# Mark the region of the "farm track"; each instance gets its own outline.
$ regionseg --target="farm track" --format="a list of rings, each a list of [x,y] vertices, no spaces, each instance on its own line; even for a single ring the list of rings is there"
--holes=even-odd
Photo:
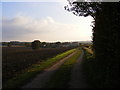
[[[3,69],[2,76],[2,84],[5,85],[6,85],[7,81],[8,81],[22,73],[24,70],[25,69],[30,67],[35,64],[40,63],[48,59],[49,58],[51,58],[68,50],[72,49],[74,48],[41,48],[38,50],[32,50],[32,48],[26,47],[3,47],[2,50],[2,71]]]
[[[76,50],[75,52],[74,52],[66,57],[62,59],[58,62],[49,68],[45,69],[43,73],[39,74],[34,78],[30,81],[32,82],[30,82],[20,88],[43,88],[41,87],[45,86],[45,84],[49,81],[51,77],[59,68],[65,61],[77,52]]]
[[[73,67],[71,74],[71,79],[69,83],[69,88],[87,88],[87,85],[86,80],[83,74],[81,62],[83,59],[84,55],[84,51],[82,49],[81,55],[76,62]]]

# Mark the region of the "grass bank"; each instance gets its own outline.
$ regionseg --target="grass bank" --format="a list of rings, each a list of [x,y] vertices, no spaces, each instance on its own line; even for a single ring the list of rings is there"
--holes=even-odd
[[[84,48],[83,51],[84,49],[85,54],[84,58],[82,62],[83,71],[85,76],[88,83],[88,87],[91,88],[95,87],[96,80],[94,79],[98,78],[96,76],[96,67],[95,69],[96,65],[95,67],[96,63],[95,65],[95,59],[93,53],[90,52],[89,49]]]
[[[109,64],[111,63],[110,61],[112,60],[115,61],[115,59],[111,58],[113,59],[110,59],[110,57],[108,62],[105,62],[107,61],[105,60],[109,58],[107,58],[105,58],[103,62],[103,60],[100,61],[100,59],[95,57],[93,56],[95,55],[91,55],[88,49],[84,49],[85,53],[85,56],[83,62],[82,61],[83,69],[84,73],[88,81],[90,89],[91,88],[115,88],[119,87],[120,80],[119,77],[118,70],[119,72],[118,68],[118,64],[114,65],[115,64]],[[102,59],[104,58],[103,56]]]
[[[85,75],[88,81],[90,89],[91,88],[114,88],[118,87],[119,83],[119,81],[118,74],[115,72],[118,72],[118,66],[116,65],[117,66],[110,65],[108,66],[103,63],[105,62],[100,63],[100,61],[99,61],[100,59],[96,59],[95,57],[91,56],[90,52],[86,49],[83,50],[85,50],[85,54],[86,56],[84,58],[83,62],[82,62]],[[114,68],[115,67],[117,68]]]
[[[3,86],[3,88],[15,88],[19,87],[27,82],[33,77],[44,70],[45,68],[49,67],[60,60],[61,59],[74,52],[74,50],[75,52],[77,48],[75,49],[69,50],[63,53],[59,54],[58,55],[54,57],[44,61],[41,63],[39,63],[35,64],[23,71],[23,73],[9,80],[8,79],[8,83],[7,81]]]
[[[46,88],[68,88],[69,86],[68,85],[69,79],[70,81],[71,71],[73,66],[80,55],[81,54],[81,50],[78,50],[75,54],[68,59],[66,61],[56,72],[52,77],[50,81],[49,81],[45,87]]]

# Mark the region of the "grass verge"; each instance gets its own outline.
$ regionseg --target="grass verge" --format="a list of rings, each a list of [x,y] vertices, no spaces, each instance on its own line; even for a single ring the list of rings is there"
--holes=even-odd
[[[117,83],[117,80],[114,82],[115,79],[113,79],[117,77],[117,73],[115,76],[116,70],[118,68],[114,68],[112,72],[111,70],[113,69],[111,68],[110,68],[105,65],[103,64],[105,63],[100,63],[100,61],[97,61],[101,59],[96,59],[93,54],[93,56],[90,55],[89,51],[86,50],[88,49],[83,49],[85,50],[85,54],[86,56],[84,58],[83,62],[82,62],[85,75],[88,81],[90,89],[91,88],[116,88],[118,86],[119,80]],[[111,65],[110,67],[112,67]]]
[[[82,62],[83,72],[85,76],[88,83],[88,86],[89,88],[96,87],[94,86],[96,82],[94,82],[97,77],[96,76],[96,71],[95,64],[95,60],[94,56],[91,52],[90,53],[88,49],[84,48],[83,51],[84,49],[85,54],[84,58]]]
[[[75,49],[69,50],[61,54],[59,54],[56,56],[47,60],[43,61],[42,63],[38,63],[33,65],[29,68],[27,68],[27,69],[23,71],[23,73],[9,80],[8,79],[8,83],[7,81],[3,86],[3,88],[16,88],[20,87],[20,86],[25,84],[27,82],[33,77],[37,74],[41,72],[46,68],[49,67],[61,59],[70,54],[74,52],[74,50],[75,52],[77,48]]]
[[[46,84],[45,88],[68,88],[69,86],[68,85],[69,79],[70,81],[71,71],[73,66],[80,55],[81,54],[81,50],[78,50],[75,54],[68,59],[66,61],[56,72],[52,77],[50,81]]]

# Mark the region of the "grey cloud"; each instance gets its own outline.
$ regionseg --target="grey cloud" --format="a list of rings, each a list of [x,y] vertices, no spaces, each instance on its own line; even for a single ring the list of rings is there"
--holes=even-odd
[[[27,36],[34,34],[32,35],[40,33],[39,34],[47,33],[50,31],[47,29],[51,27],[51,25],[49,24],[54,23],[54,19],[53,21],[52,18],[48,17],[46,19],[42,20],[41,19],[39,20],[34,19],[26,17],[27,16],[18,16],[12,19],[3,18],[2,23],[2,36],[3,40],[12,39],[20,38],[24,36],[25,37],[29,37]]]
[[[80,25],[80,23],[78,24],[72,24],[71,22],[71,24],[56,22],[52,17],[48,17],[40,19],[35,19],[31,17],[19,15],[20,16],[17,16],[11,19],[7,18],[3,18],[2,23],[2,34],[3,38],[2,36],[3,41],[17,40],[24,41],[30,41],[36,39],[42,40],[45,41],[51,41],[59,39],[59,40],[63,40],[67,39],[74,40],[72,39],[76,40],[76,38],[81,38],[86,37],[86,39],[89,39],[91,31],[90,31],[91,29],[89,24],[91,24],[87,22],[83,23],[82,20]]]

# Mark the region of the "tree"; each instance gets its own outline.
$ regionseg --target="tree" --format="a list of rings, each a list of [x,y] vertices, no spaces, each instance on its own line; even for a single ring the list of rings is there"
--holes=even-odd
[[[54,44],[60,45],[61,43],[62,42],[57,42]]]
[[[55,43],[56,48],[57,47],[60,47],[61,43],[61,41],[60,43],[59,41]]]
[[[81,2],[70,0],[68,0],[70,6],[68,6],[68,5],[64,7],[65,9],[66,10],[71,12],[77,16],[85,16],[85,17],[90,15],[91,16],[94,18],[95,18],[95,15],[98,10],[101,10],[101,2]]]
[[[46,46],[47,48],[47,43],[46,42],[42,42],[41,45],[41,47],[45,48]]]
[[[41,42],[38,40],[34,40],[31,45],[32,47],[32,49],[39,49],[40,47]]]
[[[120,3],[116,2],[109,3],[101,2],[75,2],[72,0],[68,0],[70,5],[70,8],[69,6],[65,6],[65,9],[72,12],[77,16],[85,16],[85,17],[90,15],[91,16],[94,18],[93,33],[93,45],[95,56],[95,64],[97,65],[94,65],[97,73],[95,74],[96,76],[99,82],[96,83],[97,87],[119,87],[120,83],[119,71],[120,65],[120,54],[119,56],[120,50],[120,42],[119,38],[120,34],[119,29],[120,31],[120,21],[119,23],[120,17],[120,12],[118,8],[119,6],[120,8]],[[99,76],[100,74],[100,78]]]
[[[11,47],[12,45],[9,41],[7,44],[8,47]]]

